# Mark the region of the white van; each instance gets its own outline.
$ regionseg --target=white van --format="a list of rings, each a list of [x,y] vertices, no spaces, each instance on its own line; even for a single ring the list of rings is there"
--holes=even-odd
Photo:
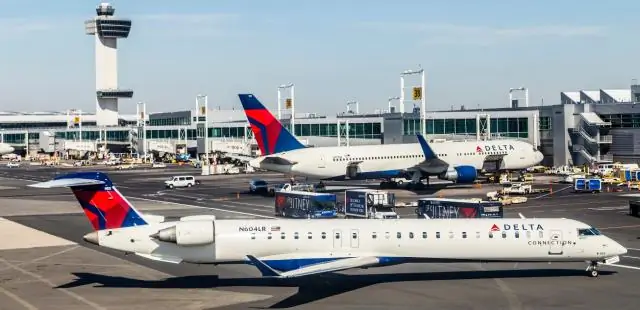
[[[201,182],[197,180],[192,176],[174,176],[169,179],[170,180],[165,181],[165,187],[170,189],[178,187],[190,187],[201,184],[199,183]]]

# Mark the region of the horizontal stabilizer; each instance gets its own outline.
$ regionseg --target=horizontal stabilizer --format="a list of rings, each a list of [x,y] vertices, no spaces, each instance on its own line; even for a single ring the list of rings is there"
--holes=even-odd
[[[357,257],[340,259],[328,262],[315,264],[285,272],[278,272],[266,264],[255,257],[247,254],[248,259],[261,271],[262,275],[266,277],[289,278],[299,277],[327,273],[340,271],[350,269],[374,266],[380,263],[379,259],[376,257]]]
[[[293,165],[297,164],[297,162],[291,161],[281,157],[275,156],[268,156],[263,159],[262,163],[268,164],[281,165]]]
[[[40,188],[57,188],[68,187],[83,186],[98,185],[102,185],[106,183],[100,180],[79,178],[69,178],[67,179],[57,179],[39,183],[28,185],[29,187]]]
[[[178,264],[182,262],[182,259],[180,258],[173,257],[169,256],[157,255],[150,254],[134,253],[137,255],[144,258],[151,260],[169,263]]]

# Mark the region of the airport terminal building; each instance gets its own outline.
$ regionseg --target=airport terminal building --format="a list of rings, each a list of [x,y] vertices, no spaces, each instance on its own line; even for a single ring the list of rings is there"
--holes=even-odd
[[[544,164],[557,166],[567,164],[580,165],[597,162],[617,161],[624,162],[640,162],[640,109],[636,104],[640,99],[640,85],[631,85],[631,89],[561,92],[558,105],[523,107],[516,106],[494,109],[426,112],[426,132],[429,138],[477,140],[484,139],[524,139],[539,148],[545,156]],[[65,151],[96,152],[106,149],[117,152],[145,153],[149,152],[168,153],[187,151],[193,154],[208,152],[225,152],[249,155],[258,155],[257,146],[242,110],[207,110],[206,124],[195,109],[191,110],[140,115],[120,115],[118,126],[97,126],[94,114],[80,114],[68,111],[64,113],[46,112],[34,113],[0,112],[0,139],[25,153]],[[422,132],[419,111],[415,110],[410,113],[390,113],[386,111],[372,114],[343,113],[335,116],[325,116],[313,113],[297,113],[295,118],[286,117],[281,121],[290,129],[293,121],[294,133],[305,144],[316,147],[344,145],[411,143],[416,142],[416,134]]]

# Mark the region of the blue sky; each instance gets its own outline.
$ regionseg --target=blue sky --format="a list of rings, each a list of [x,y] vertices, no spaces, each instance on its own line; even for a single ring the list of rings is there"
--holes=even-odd
[[[289,0],[201,0],[179,1],[112,0],[117,16],[134,19],[130,38],[119,42],[119,85],[136,90],[134,99],[121,102],[120,111],[133,113],[137,101],[146,101],[150,112],[193,108],[196,93],[208,93],[210,105],[225,108],[240,108],[236,93],[253,92],[275,110],[276,86],[290,82],[296,83],[297,111],[334,113],[344,111],[347,100],[359,100],[361,113],[386,108],[387,97],[399,95],[399,72],[422,65],[427,73],[426,97],[429,110],[457,108],[464,103],[468,108],[507,106],[509,87],[527,86],[530,90],[531,104],[557,104],[560,91],[607,88],[627,88],[633,78],[640,77],[637,13],[640,9],[640,1],[543,0],[531,1],[485,0],[412,1],[352,0],[297,1]],[[36,0],[0,0],[0,92],[0,110],[40,111],[73,108],[93,111],[95,106],[94,47],[92,38],[84,34],[83,21],[93,17],[98,2],[71,0],[46,1]]]

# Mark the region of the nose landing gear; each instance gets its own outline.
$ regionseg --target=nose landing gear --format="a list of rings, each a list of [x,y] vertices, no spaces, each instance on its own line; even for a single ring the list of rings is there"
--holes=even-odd
[[[587,272],[590,277],[598,277],[599,273],[598,270],[598,262],[596,261],[591,261],[589,266],[586,269]]]

